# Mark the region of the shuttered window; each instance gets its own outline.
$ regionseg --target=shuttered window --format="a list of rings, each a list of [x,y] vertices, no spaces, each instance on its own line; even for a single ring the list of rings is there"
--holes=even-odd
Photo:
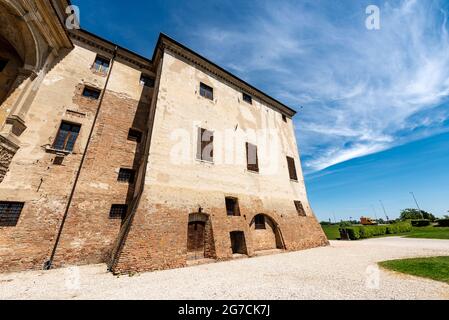
[[[306,215],[303,205],[301,201],[294,201],[295,205],[297,211],[299,216],[306,216]]]
[[[213,132],[202,128],[198,128],[198,132],[197,153],[197,159],[200,160],[206,161],[213,162],[213,151],[214,153],[213,147],[213,143],[214,139]]]
[[[94,63],[93,67],[95,71],[105,74],[107,74],[108,71],[110,66],[110,60],[106,58],[100,57],[102,56],[97,56]]]
[[[239,206],[238,204],[238,200],[237,198],[227,197],[225,199],[227,214],[229,216],[240,216]]]
[[[254,145],[249,143],[246,143],[247,163],[247,169],[250,171],[255,172],[259,172],[258,157],[257,150],[257,146]]]
[[[298,181],[297,173],[295,164],[295,160],[293,158],[289,157],[287,157],[288,168],[290,177],[291,180]]]
[[[213,88],[203,83],[200,83],[200,95],[208,99],[213,100]]]
[[[63,151],[67,151],[71,152],[74,148],[74,145],[80,132],[81,125],[62,121],[61,125],[56,138],[53,145],[54,149]]]

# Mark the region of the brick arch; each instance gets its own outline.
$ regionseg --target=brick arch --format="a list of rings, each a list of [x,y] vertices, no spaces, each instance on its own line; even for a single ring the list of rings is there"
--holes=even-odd
[[[253,216],[249,225],[250,229],[250,233],[253,241],[254,250],[258,251],[274,249],[286,249],[285,243],[280,226],[276,221],[276,220],[269,215],[264,213],[258,213]],[[263,217],[265,228],[263,229],[257,229],[256,223],[258,217]]]
[[[43,52],[39,43],[40,36],[34,25],[33,19],[26,18],[27,13],[16,3],[6,0],[0,0],[0,22],[2,27],[0,31],[0,35],[14,47],[24,64],[24,68],[37,73],[42,66],[42,54]]]

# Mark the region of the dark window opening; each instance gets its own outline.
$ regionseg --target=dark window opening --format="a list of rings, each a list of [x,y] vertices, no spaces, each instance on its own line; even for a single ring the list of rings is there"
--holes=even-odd
[[[97,55],[93,67],[95,71],[106,74],[108,72],[110,64],[110,60],[108,59]]]
[[[200,95],[208,99],[213,100],[213,88],[206,85],[207,84],[201,83],[200,84]]]
[[[303,205],[301,201],[294,201],[296,209],[300,217],[301,216],[306,216],[306,215]]]
[[[265,216],[261,215],[257,215],[254,220],[255,222],[255,229],[259,230],[264,229],[266,229]]]
[[[252,97],[249,95],[245,93],[243,93],[243,101],[248,102],[246,103],[252,104]]]
[[[83,96],[91,99],[98,100],[100,96],[101,92],[100,90],[92,88],[85,87],[82,94]]]
[[[110,219],[124,219],[126,216],[128,207],[127,205],[115,204],[111,206],[110,214],[109,215]]]
[[[136,143],[141,143],[142,139],[142,132],[138,130],[134,129],[130,129],[128,135],[128,140],[138,142]]]
[[[119,182],[134,183],[135,175],[135,170],[131,169],[121,168],[118,175],[118,180]]]
[[[284,122],[287,122],[287,116],[286,115],[282,115],[282,118]]]
[[[234,231],[230,233],[231,245],[233,255],[234,254],[247,254],[247,250],[244,232],[240,231]]]
[[[249,143],[246,143],[247,161],[247,170],[254,172],[259,172],[258,157],[257,150],[257,146],[254,145]]]
[[[61,125],[53,145],[53,148],[57,150],[66,151],[72,152],[74,148],[75,143],[80,132],[81,125],[66,122],[62,121]]]
[[[7,202],[3,201],[1,202],[0,203],[0,227],[12,227],[16,226],[20,217],[24,204],[23,202]]]
[[[289,157],[287,157],[288,168],[290,177],[291,180],[298,181],[297,173],[295,164],[295,160],[293,158]]]
[[[140,80],[140,84],[144,86],[152,88],[155,84],[155,79],[153,77],[147,76],[142,74]]]
[[[240,214],[238,200],[237,198],[227,197],[225,199],[227,214],[229,216],[240,216]]]
[[[206,161],[213,162],[213,143],[214,139],[213,132],[202,128],[198,128],[198,136],[197,155],[197,159],[200,160]]]
[[[5,68],[8,63],[8,60],[2,59],[0,57],[0,72],[2,72]]]

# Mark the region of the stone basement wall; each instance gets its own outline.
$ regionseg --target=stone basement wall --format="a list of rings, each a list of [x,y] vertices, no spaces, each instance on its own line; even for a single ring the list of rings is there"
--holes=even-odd
[[[232,259],[230,232],[235,231],[244,231],[248,255],[253,257],[256,250],[271,249],[260,244],[261,238],[259,233],[250,229],[250,224],[255,215],[262,212],[278,223],[283,236],[286,251],[294,251],[328,245],[328,241],[314,216],[300,217],[297,213],[293,205],[289,207],[285,199],[265,199],[268,203],[264,206],[264,201],[256,196],[233,195],[239,197],[241,216],[227,216],[224,199],[225,195],[220,192],[201,192],[201,197],[196,190],[184,190],[150,188],[146,193],[148,197],[144,204],[137,212],[124,246],[117,262],[113,269],[115,274],[161,270],[187,266],[187,245],[188,223],[189,214],[198,210],[196,203],[200,203],[205,213],[209,214],[212,227],[216,258],[222,261]],[[171,201],[172,205],[166,204],[164,194],[176,194],[176,201]],[[266,209],[272,202],[285,204],[275,211]],[[265,233],[268,237],[261,242],[274,244],[274,234]]]

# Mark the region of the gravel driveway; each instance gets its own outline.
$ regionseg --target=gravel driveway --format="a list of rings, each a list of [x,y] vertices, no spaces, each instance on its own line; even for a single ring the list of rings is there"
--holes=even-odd
[[[106,271],[106,265],[95,265],[48,271],[35,271],[0,275],[0,299],[449,299],[449,285],[443,283],[395,273],[378,269],[375,262],[399,258],[428,256],[449,255],[449,240],[410,239],[394,237],[351,242],[331,241],[331,246],[298,252],[280,254],[191,267],[137,275],[116,277]]]

